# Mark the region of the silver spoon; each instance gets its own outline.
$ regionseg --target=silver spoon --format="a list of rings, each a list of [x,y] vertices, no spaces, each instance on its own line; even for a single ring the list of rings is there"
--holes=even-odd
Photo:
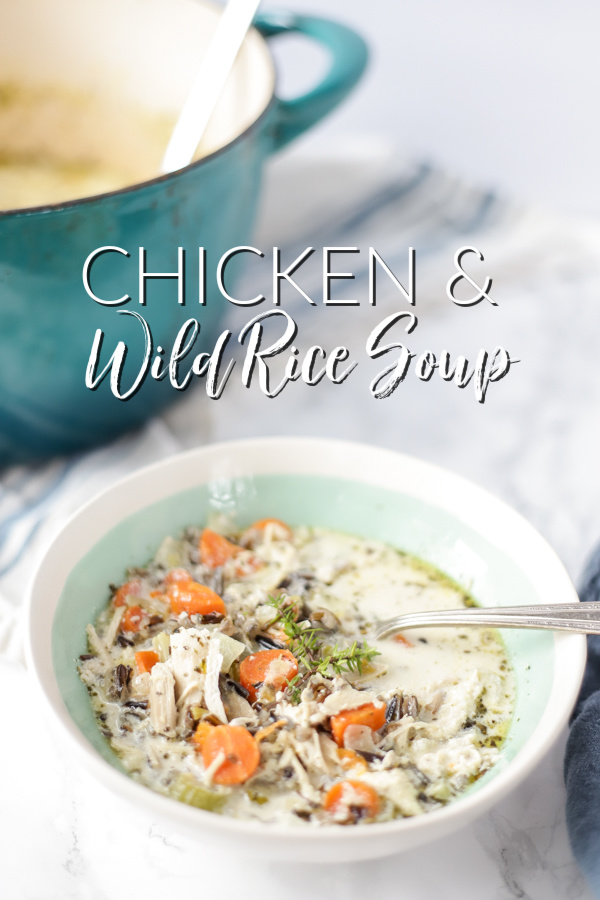
[[[477,607],[451,610],[436,610],[410,613],[380,622],[375,633],[376,638],[381,639],[411,628],[446,626],[488,626],[500,628],[515,628],[544,629],[592,634],[600,634],[600,602],[587,602],[533,606],[488,608]]]

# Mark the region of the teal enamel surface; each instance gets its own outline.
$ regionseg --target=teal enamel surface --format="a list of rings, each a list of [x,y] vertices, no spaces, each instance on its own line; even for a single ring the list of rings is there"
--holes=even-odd
[[[275,134],[276,149],[281,148],[332,111],[348,92],[348,86],[356,83],[367,63],[367,49],[363,39],[350,29],[337,23],[311,17],[292,16],[282,13],[259,17],[259,29],[266,38],[290,32],[302,33],[323,44],[331,53],[331,67],[327,75],[316,87],[303,97],[278,102],[278,119]]]
[[[127,567],[149,561],[166,534],[176,534],[189,524],[202,525],[211,511],[234,513],[241,527],[265,516],[276,516],[291,524],[320,526],[383,540],[432,564],[468,588],[482,605],[524,605],[539,602],[532,584],[519,567],[484,538],[451,515],[414,498],[385,489],[341,479],[296,475],[292,476],[266,476],[217,481],[178,494],[151,505],[124,520],[106,534],[74,568],[67,581],[55,615],[52,638],[53,661],[59,687],[71,716],[93,746],[117,768],[118,761],[96,728],[86,689],[76,673],[76,659],[85,649],[85,626],[94,620],[108,599],[108,583],[124,581]],[[517,697],[514,719],[499,763],[470,789],[475,791],[498,773],[520,749],[538,725],[553,684],[553,637],[551,633],[508,630],[503,633],[517,680]]]
[[[332,66],[322,82],[305,96],[284,102],[274,97],[263,115],[241,136],[216,153],[172,175],[114,193],[44,208],[0,214],[0,464],[83,449],[139,424],[181,395],[167,382],[147,378],[137,395],[123,401],[113,396],[105,380],[94,393],[85,386],[85,370],[97,328],[105,333],[101,369],[121,339],[129,346],[123,374],[124,391],[135,381],[143,357],[144,335],[140,323],[132,316],[119,315],[119,310],[134,310],[145,317],[155,342],[169,353],[180,327],[190,318],[197,318],[201,329],[186,369],[197,352],[212,350],[227,303],[218,291],[214,277],[208,277],[206,306],[198,305],[198,246],[206,248],[207,272],[214,273],[222,253],[231,248],[250,244],[264,164],[268,156],[326,115],[348,93],[364,69],[366,56],[364,41],[342,25],[317,18],[262,15],[255,26],[267,36],[293,31],[323,43],[332,53]],[[186,306],[178,306],[175,280],[154,280],[149,283],[147,305],[138,304],[138,247],[145,247],[148,272],[176,272],[178,246],[186,250]],[[99,306],[85,293],[81,269],[90,252],[104,246],[120,247],[131,255],[107,254],[94,264],[91,287],[99,298],[115,299],[129,293],[133,300],[121,308]]]

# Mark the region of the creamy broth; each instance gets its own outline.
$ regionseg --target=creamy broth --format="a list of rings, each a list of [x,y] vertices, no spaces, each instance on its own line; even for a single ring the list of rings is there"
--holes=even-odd
[[[150,114],[129,103],[107,99],[60,86],[28,86],[11,82],[0,82],[0,209],[11,209],[57,203],[118,189],[158,176],[160,163],[173,127],[173,119],[165,114]]]
[[[368,634],[372,632],[371,623],[402,614],[429,609],[451,609],[474,604],[470,595],[433,568],[383,545],[333,533],[317,533],[299,555],[301,567],[322,557],[324,561],[321,569],[317,562],[317,570],[326,582],[331,578],[332,560],[353,559],[354,563],[348,571],[341,571],[317,598],[318,604],[327,606],[351,627],[351,621],[356,614],[369,623]],[[378,641],[368,638],[381,653],[380,662],[386,661],[387,673],[381,676],[378,684],[392,687],[397,684],[398,671],[402,673],[402,686],[405,691],[418,692],[424,685],[437,678],[460,681],[468,677],[474,669],[487,669],[490,664],[490,655],[496,652],[503,656],[505,652],[497,633],[487,630],[440,628],[410,629],[406,636],[413,644],[420,643],[419,652],[407,658],[406,649],[402,644],[389,639]]]
[[[397,640],[374,641],[373,632],[378,620],[415,609],[454,608],[474,603],[467,592],[434,569],[382,543],[320,529],[290,528],[277,520],[262,520],[242,532],[222,525],[225,536],[212,529],[189,529],[182,538],[167,538],[149,566],[131,571],[124,585],[111,587],[111,602],[88,632],[89,652],[81,658],[80,673],[90,692],[99,725],[129,773],[148,787],[198,807],[241,818],[300,825],[356,825],[431,812],[451,801],[498,761],[512,715],[515,685],[505,648],[497,632],[489,629],[413,629]]]

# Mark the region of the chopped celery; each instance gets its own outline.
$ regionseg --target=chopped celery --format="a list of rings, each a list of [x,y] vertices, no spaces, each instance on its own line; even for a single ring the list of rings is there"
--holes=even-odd
[[[204,810],[215,812],[219,812],[227,799],[227,795],[213,790],[210,790],[198,783],[192,776],[185,774],[180,774],[176,779],[170,789],[170,796],[180,801]]]
[[[170,636],[164,632],[162,632],[152,638],[152,644],[154,651],[158,654],[160,663],[164,663],[169,659],[170,647]]]
[[[192,716],[195,721],[199,721],[202,717],[208,713],[208,710],[202,707],[198,706],[191,706],[191,712]]]
[[[168,569],[177,567],[182,565],[184,558],[184,551],[182,541],[178,541],[168,535],[161,544],[155,556],[154,563]]]
[[[233,663],[241,654],[247,648],[244,644],[224,634],[220,633],[217,635],[219,643],[219,650],[223,657],[223,661],[221,665],[221,672],[227,673]]]
[[[451,799],[452,793],[450,786],[445,782],[439,784],[435,784],[426,791],[427,796],[435,800],[442,802],[446,802]]]

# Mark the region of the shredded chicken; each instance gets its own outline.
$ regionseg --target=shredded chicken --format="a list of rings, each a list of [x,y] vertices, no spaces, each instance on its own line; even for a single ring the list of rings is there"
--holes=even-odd
[[[157,663],[152,669],[150,685],[150,706],[152,726],[157,733],[167,736],[173,736],[175,732],[176,717],[175,686],[175,680],[171,669],[165,663]]]

